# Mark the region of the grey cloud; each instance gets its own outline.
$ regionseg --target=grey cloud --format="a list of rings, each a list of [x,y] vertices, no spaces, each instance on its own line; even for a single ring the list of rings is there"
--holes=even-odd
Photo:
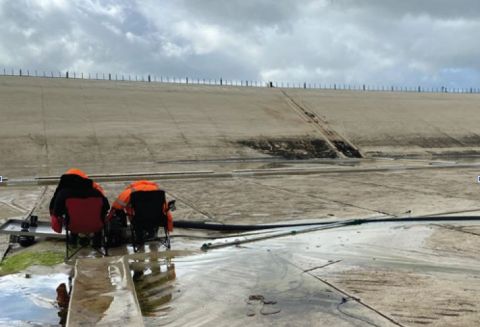
[[[330,0],[330,4],[334,7],[341,8],[345,10],[365,10],[374,13],[388,14],[389,16],[420,15],[425,15],[437,18],[446,19],[471,18],[476,18],[480,17],[480,2],[476,0],[391,0]]]
[[[406,84],[473,86],[480,84],[480,47],[474,40],[480,26],[479,5],[476,1],[394,1],[340,0],[284,1],[262,0],[227,1],[213,0],[197,1],[193,0],[167,1],[148,0],[136,1],[118,0],[98,1],[88,0],[54,1],[42,0],[43,5],[34,1],[20,0],[0,0],[0,66],[44,70],[74,70],[94,73],[99,72],[151,74],[184,77],[243,79],[273,79],[287,81],[309,81],[327,84],[335,83]]]
[[[247,30],[257,27],[275,26],[279,27],[285,24],[288,24],[297,18],[302,3],[294,0],[286,0],[282,1],[274,0],[251,0],[235,1],[213,0],[205,0],[201,1],[193,0],[181,0],[180,2],[185,11],[194,19],[198,19],[209,23],[242,30]]]

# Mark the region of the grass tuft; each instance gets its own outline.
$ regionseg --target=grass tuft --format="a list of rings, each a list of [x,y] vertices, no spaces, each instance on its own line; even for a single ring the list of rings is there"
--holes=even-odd
[[[15,273],[23,270],[33,265],[52,266],[61,263],[64,259],[64,253],[51,251],[43,251],[39,252],[27,251],[22,252],[8,257],[0,264],[0,276]]]

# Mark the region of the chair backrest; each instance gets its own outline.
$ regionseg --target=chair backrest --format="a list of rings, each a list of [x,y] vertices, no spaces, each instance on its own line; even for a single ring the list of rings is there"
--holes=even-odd
[[[147,229],[152,228],[156,228],[160,226],[167,226],[167,218],[164,212],[165,198],[165,192],[162,190],[156,190],[154,191],[137,191],[132,193],[130,202],[134,212],[131,222],[138,227]]]
[[[104,221],[102,215],[103,199],[100,197],[89,197],[85,198],[68,198],[65,202],[68,214],[67,229],[74,233],[95,233],[101,230],[104,225]]]

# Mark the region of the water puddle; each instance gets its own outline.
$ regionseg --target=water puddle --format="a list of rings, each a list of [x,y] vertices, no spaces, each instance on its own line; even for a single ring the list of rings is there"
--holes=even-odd
[[[131,265],[137,292],[146,323],[151,326],[166,325],[180,326],[213,325],[262,325],[267,316],[270,321],[294,322],[300,313],[314,310],[318,312],[323,310],[325,314],[342,301],[341,296],[315,286],[315,281],[307,276],[302,276],[298,270],[265,249],[259,250],[244,248],[230,248],[183,258],[163,259],[153,262],[136,262]]]
[[[0,325],[5,326],[59,326],[63,319],[59,315],[62,311],[57,302],[57,294],[56,289],[63,283],[68,285],[68,276],[64,274],[34,275],[21,274],[14,274],[0,277]]]
[[[344,271],[364,265],[435,273],[439,270],[455,274],[464,268],[451,264],[447,265],[436,255],[423,246],[424,242],[433,233],[430,225],[383,223],[341,228],[235,245],[193,255],[185,255],[155,260],[133,260],[130,265],[146,326],[183,326],[212,325],[251,326],[272,325],[316,325],[321,321],[324,325],[347,326],[367,326],[374,324],[387,327],[391,323],[315,277],[319,271]]]

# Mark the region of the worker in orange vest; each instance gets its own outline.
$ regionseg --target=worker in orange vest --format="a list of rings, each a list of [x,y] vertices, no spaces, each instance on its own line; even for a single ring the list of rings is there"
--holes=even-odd
[[[62,217],[66,212],[65,202],[67,198],[74,196],[79,197],[89,197],[94,196],[102,197],[103,202],[102,214],[104,218],[110,207],[107,199],[101,186],[89,178],[82,170],[75,168],[71,168],[64,173],[61,177],[58,185],[50,202],[49,208],[50,212],[52,229],[58,233],[61,233],[63,221]],[[75,236],[71,239],[76,240]]]
[[[132,209],[130,205],[130,197],[133,192],[140,191],[154,191],[161,190],[158,184],[154,182],[145,180],[139,180],[141,181],[136,181],[127,186],[119,195],[112,205],[109,213],[106,219],[111,219],[117,210],[121,211],[125,211],[130,219],[133,214]],[[170,210],[169,209],[167,201],[166,200],[163,206],[164,213],[167,218],[167,228],[169,232],[173,232],[173,218]]]

